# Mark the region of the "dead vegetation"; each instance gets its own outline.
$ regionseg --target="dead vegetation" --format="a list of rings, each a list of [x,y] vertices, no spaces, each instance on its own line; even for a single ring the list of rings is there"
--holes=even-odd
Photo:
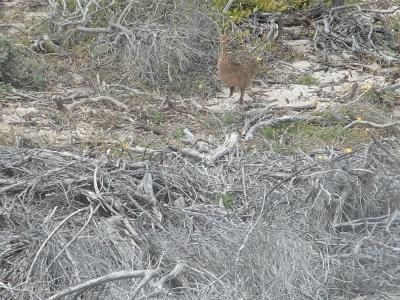
[[[278,76],[261,73],[256,83],[274,92],[296,84],[301,98],[312,97],[301,93],[314,89],[319,101],[304,102],[285,99],[281,102],[252,90],[254,101],[245,110],[212,108],[207,97],[216,86],[214,77],[217,55],[218,22],[224,18],[219,15],[213,20],[213,13],[204,1],[123,1],[49,0],[50,13],[43,23],[55,47],[51,52],[40,40],[33,43],[40,48],[16,45],[49,62],[61,62],[58,70],[49,63],[49,71],[54,77],[46,90],[32,91],[0,82],[0,299],[350,299],[373,299],[373,295],[396,299],[400,297],[399,250],[399,162],[398,79],[392,69],[373,68],[374,72],[356,82],[356,72],[367,73],[373,69],[369,59],[388,67],[399,58],[395,46],[399,30],[395,25],[396,13],[390,1],[331,9],[326,6],[316,6],[300,13],[282,14],[259,14],[238,25],[230,24],[233,32],[250,44],[261,33],[259,49],[285,49],[264,53],[270,69]],[[289,30],[299,38],[314,38],[309,58],[318,62],[315,68],[287,62],[286,45]],[[338,81],[326,81],[333,66],[349,68]],[[18,26],[18,32],[32,32],[39,27],[31,23],[29,29]],[[333,62],[332,56],[341,54],[341,63]],[[82,75],[75,83],[72,79],[78,70]],[[390,73],[390,82],[385,82],[384,71]],[[348,82],[347,90],[334,90]],[[86,50],[95,60],[85,58]],[[0,63],[7,62],[0,53]]]
[[[219,30],[216,22],[210,16],[209,3],[202,1],[178,1],[168,2],[155,0],[118,2],[114,1],[82,1],[51,1],[52,7],[50,23],[53,29],[52,36],[66,47],[89,47],[92,56],[99,59],[105,64],[112,64],[120,68],[119,72],[132,77],[137,81],[157,89],[166,89],[176,92],[186,93],[191,91],[188,85],[191,80],[198,81],[197,86],[201,81],[210,82],[215,81],[212,70],[217,53],[218,35]]]
[[[269,298],[280,299],[327,298],[344,299],[377,292],[389,295],[399,283],[398,265],[399,205],[397,194],[400,184],[398,176],[399,162],[398,141],[385,140],[371,143],[350,154],[340,154],[330,148],[323,160],[300,155],[287,159],[267,152],[253,156],[231,150],[211,166],[186,158],[179,152],[168,154],[168,163],[160,164],[161,154],[151,161],[97,160],[69,153],[44,150],[19,150],[3,148],[0,157],[1,170],[0,191],[2,195],[1,218],[1,237],[2,299],[33,299],[35,294],[52,299],[61,299],[61,295],[120,299],[140,299],[152,296],[231,299]]]

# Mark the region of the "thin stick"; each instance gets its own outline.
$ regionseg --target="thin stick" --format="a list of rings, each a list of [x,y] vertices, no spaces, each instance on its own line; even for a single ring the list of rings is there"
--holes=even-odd
[[[34,259],[31,264],[30,269],[29,269],[26,277],[25,284],[26,284],[29,282],[30,276],[37,260],[40,254],[43,250],[46,245],[55,233],[61,228],[64,223],[75,215],[81,212],[85,211],[89,209],[89,207],[85,207],[78,210],[67,216],[63,221],[59,223],[56,227],[46,239],[41,246],[35,256]]]
[[[356,125],[364,125],[375,128],[385,128],[392,127],[400,125],[400,121],[391,122],[391,123],[382,124],[378,124],[373,122],[360,120],[356,120],[345,126],[345,128],[350,128]]]
[[[72,287],[70,287],[61,291],[46,300],[57,300],[63,298],[64,296],[86,290],[95,286],[112,281],[128,279],[140,277],[149,278],[150,276],[150,279],[161,274],[161,270],[159,268],[157,269],[146,270],[124,271],[116,272],[94,279],[89,280],[85,282]]]
[[[224,6],[223,13],[225,15],[227,15],[231,7],[235,1],[236,0],[229,0],[225,7]]]
[[[100,96],[95,98],[85,99],[79,100],[69,105],[68,108],[71,111],[77,107],[84,104],[102,102],[108,102],[123,110],[128,110],[128,106],[111,97],[105,96]]]
[[[92,202],[89,206],[90,212],[89,216],[87,220],[80,230],[78,232],[64,247],[57,255],[49,264],[46,270],[47,273],[50,267],[60,256],[77,238],[80,235],[90,222],[94,213],[97,211],[100,206],[100,203],[99,203],[94,210],[93,208]]]

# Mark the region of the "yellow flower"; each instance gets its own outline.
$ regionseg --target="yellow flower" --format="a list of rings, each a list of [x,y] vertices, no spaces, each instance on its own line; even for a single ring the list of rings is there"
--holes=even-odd
[[[343,149],[344,153],[348,154],[353,152],[352,148],[345,148]]]
[[[355,119],[358,121],[362,121],[362,117],[360,116],[359,116]]]
[[[361,90],[364,92],[368,92],[373,86],[373,85],[369,83],[365,83],[367,84],[363,84],[361,87]]]

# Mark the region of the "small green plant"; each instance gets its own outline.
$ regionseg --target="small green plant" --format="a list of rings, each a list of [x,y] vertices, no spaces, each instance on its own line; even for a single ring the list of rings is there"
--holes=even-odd
[[[15,42],[18,44],[25,45],[23,46],[28,46],[32,44],[32,40],[28,37],[26,36],[24,36],[20,38]]]
[[[391,18],[391,26],[393,31],[398,32],[400,29],[400,19],[398,17],[395,17]]]
[[[388,109],[393,109],[399,106],[400,104],[400,96],[396,93],[389,91],[381,93],[377,93],[376,91],[372,90],[371,90],[366,93],[364,97],[371,103],[376,104],[383,106],[383,108]]]
[[[160,111],[156,111],[152,114],[151,119],[152,121],[157,124],[163,123],[166,119],[166,117],[164,113]]]
[[[263,137],[264,137],[268,139],[275,140],[277,137],[278,136],[282,134],[282,130],[280,130],[284,127],[282,126],[275,127],[271,126],[265,126],[267,127],[263,127],[260,131]]]
[[[233,124],[235,120],[235,117],[233,113],[232,112],[228,112],[223,115],[222,123],[226,126]]]
[[[181,139],[185,136],[183,128],[179,128],[175,129],[173,133],[173,137],[176,139]]]
[[[11,91],[12,87],[11,85],[0,81],[0,95],[5,93]]]
[[[308,0],[244,0],[240,1],[237,1],[237,4],[233,6],[229,12],[229,17],[233,22],[238,23],[249,17],[250,14],[257,11],[262,12],[282,12],[292,8],[297,9],[308,7],[312,1]],[[224,8],[227,2],[226,0],[213,0],[213,6],[220,10]]]
[[[45,63],[34,58],[32,58],[29,52],[25,48],[14,45],[11,40],[0,38],[0,82],[8,83],[15,87],[35,89],[39,89],[43,86],[45,81],[44,72],[46,68]]]
[[[303,75],[298,77],[297,82],[302,85],[313,85],[317,84],[318,81],[311,75]]]
[[[218,193],[216,197],[217,201],[222,204],[225,208],[229,209],[233,208],[237,201],[237,200],[236,196],[232,193]]]
[[[278,126],[267,126],[261,129],[260,132],[262,136],[272,142],[273,149],[291,153],[292,148],[293,149],[299,148],[306,151],[327,146],[333,146],[341,148],[346,147],[352,147],[358,143],[369,140],[369,134],[365,129],[345,128],[343,124],[339,124],[327,126],[299,121],[294,123],[277,125]]]

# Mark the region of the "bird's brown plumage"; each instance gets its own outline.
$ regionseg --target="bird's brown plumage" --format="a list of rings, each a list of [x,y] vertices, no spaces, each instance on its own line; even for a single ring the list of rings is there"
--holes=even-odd
[[[221,43],[222,49],[219,57],[217,66],[220,79],[230,87],[230,96],[232,96],[235,87],[239,87],[241,91],[239,101],[240,105],[244,102],[243,98],[245,89],[249,86],[257,71],[258,60],[242,47],[235,47],[229,36],[225,35],[221,37]]]

